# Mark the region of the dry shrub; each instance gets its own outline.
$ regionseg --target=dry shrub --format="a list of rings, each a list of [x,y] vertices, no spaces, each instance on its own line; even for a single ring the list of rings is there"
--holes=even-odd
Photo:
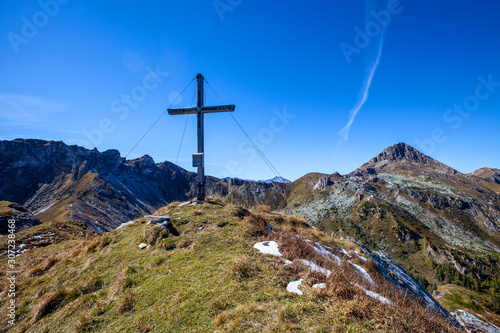
[[[370,259],[369,258],[366,262],[362,263],[362,265],[371,275],[375,274],[377,275],[381,275],[381,274],[376,265],[374,261]]]
[[[246,256],[243,256],[232,260],[231,264],[229,265],[228,270],[229,274],[234,277],[240,279],[247,279],[256,276],[259,270],[257,266],[254,263],[252,259]]]
[[[244,218],[244,222],[248,224],[248,228],[246,231],[247,236],[252,237],[258,237],[267,236],[268,234],[268,225],[266,221],[263,216],[259,215],[250,215]]]
[[[269,213],[271,211],[271,207],[267,205],[257,205],[259,206],[255,206],[255,210],[264,212]]]
[[[35,266],[37,267],[33,267],[28,273],[28,277],[40,276],[41,275],[44,273],[44,269],[40,266]]]
[[[176,247],[179,248],[186,248],[190,246],[193,242],[192,240],[188,239],[179,239],[177,242]]]
[[[86,245],[85,250],[86,253],[90,253],[95,252],[100,243],[100,239],[97,237],[90,242]]]
[[[158,240],[160,240],[169,236],[169,231],[159,226],[151,225],[147,225],[144,231],[143,238],[144,242],[150,245],[154,245],[156,244]]]
[[[338,269],[334,269],[331,274],[327,282],[327,288],[322,290],[321,289],[321,293],[326,293],[331,297],[343,300],[349,300],[353,299],[355,295],[360,293],[362,291],[360,289],[355,287],[352,283],[353,277],[354,272],[347,267],[344,262]]]
[[[194,216],[199,216],[203,215],[203,212],[200,210],[196,210],[192,212],[191,215]]]
[[[83,314],[75,324],[75,328],[76,332],[85,332],[94,331],[97,327],[98,322],[92,318],[93,317],[89,314]]]
[[[222,197],[216,196],[218,197],[208,197],[206,200],[207,202],[221,205],[224,205],[224,201]]]
[[[57,257],[52,256],[48,258],[47,259],[44,265],[43,270],[46,271],[48,270],[56,264],[59,260]]]
[[[286,258],[293,261],[295,259],[304,259],[312,261],[317,264],[325,268],[331,264],[328,258],[316,252],[313,248],[314,242],[307,242],[304,238],[298,237],[295,233],[287,232],[280,232],[272,236],[278,242],[280,251],[283,255],[285,259]]]
[[[50,293],[41,301],[36,310],[35,315],[35,320],[38,320],[48,315],[57,309],[66,298],[66,292],[60,289]]]
[[[104,235],[106,236],[103,236],[99,245],[99,249],[102,249],[108,245],[112,243],[112,238],[108,235]]]
[[[177,246],[176,242],[170,241],[165,241],[160,243],[160,248],[167,251],[174,250]]]
[[[286,221],[285,217],[281,214],[276,214],[271,216],[275,224],[277,225],[281,225],[285,223]]]
[[[443,318],[436,314],[432,313],[424,306],[407,294],[403,292],[380,274],[372,274],[373,264],[368,260],[363,267],[369,271],[375,283],[370,285],[354,270],[350,264],[344,262],[338,269],[332,269],[332,273],[328,279],[326,288],[317,291],[318,297],[326,297],[341,301],[334,304],[342,304],[337,318],[338,322],[351,323],[357,320],[365,322],[369,321],[373,326],[385,331],[398,332],[462,332],[453,326]],[[389,299],[394,304],[389,306],[365,294],[363,290],[352,284],[357,283],[366,289],[377,293]]]
[[[228,213],[229,216],[238,217],[236,218],[242,219],[250,215],[250,213],[247,209],[240,207],[233,207],[235,206],[231,207]]]
[[[103,288],[104,284],[104,282],[102,278],[100,277],[93,276],[87,284],[83,287],[82,292],[85,294],[92,293],[97,291]]]
[[[121,300],[118,307],[118,311],[121,315],[122,314],[126,312],[129,312],[134,310],[134,295],[128,291]]]
[[[289,223],[293,226],[295,227],[306,228],[310,228],[310,226],[308,222],[304,219],[296,216],[294,215],[290,215],[287,221]]]

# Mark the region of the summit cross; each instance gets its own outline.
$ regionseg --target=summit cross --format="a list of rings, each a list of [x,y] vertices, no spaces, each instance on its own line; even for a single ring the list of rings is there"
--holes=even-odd
[[[204,78],[202,74],[197,74],[196,78],[197,82],[197,106],[189,108],[181,108],[169,109],[167,110],[169,115],[182,115],[197,114],[197,153],[193,154],[193,167],[197,167],[197,189],[198,187],[197,201],[201,202],[205,202],[205,186],[204,161],[204,113],[234,112],[236,106],[234,105],[204,106]]]

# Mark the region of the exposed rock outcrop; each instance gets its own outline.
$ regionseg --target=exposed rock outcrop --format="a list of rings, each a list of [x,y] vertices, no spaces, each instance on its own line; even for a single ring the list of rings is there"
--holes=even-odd
[[[0,201],[0,235],[4,235],[8,233],[8,224],[9,220],[14,220],[15,228],[15,232],[16,232],[41,224],[41,221],[39,220],[24,207],[15,203],[4,201]]]

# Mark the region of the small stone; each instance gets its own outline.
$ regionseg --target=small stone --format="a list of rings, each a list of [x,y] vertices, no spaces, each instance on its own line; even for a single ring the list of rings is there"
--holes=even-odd
[[[148,244],[144,243],[142,243],[138,245],[139,249],[143,249],[148,247]]]

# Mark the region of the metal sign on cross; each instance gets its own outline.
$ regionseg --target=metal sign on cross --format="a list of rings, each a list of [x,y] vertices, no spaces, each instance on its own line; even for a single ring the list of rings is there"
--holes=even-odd
[[[193,167],[197,167],[197,185],[198,191],[197,200],[201,202],[205,201],[205,185],[204,162],[204,114],[207,113],[232,112],[235,110],[235,105],[204,106],[204,78],[201,74],[197,74],[196,78],[197,80],[197,106],[189,108],[182,108],[168,109],[169,115],[180,115],[197,114],[197,153],[193,154]]]

